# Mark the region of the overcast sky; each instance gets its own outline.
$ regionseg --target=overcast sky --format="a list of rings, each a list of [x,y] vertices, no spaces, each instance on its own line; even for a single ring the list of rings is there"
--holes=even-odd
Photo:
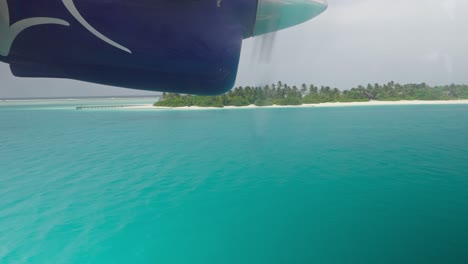
[[[313,83],[317,85],[330,85],[344,90],[360,84],[387,82],[393,80],[400,83],[423,82],[430,84],[468,83],[468,1],[464,0],[329,0],[329,9],[319,17],[304,24],[277,33],[273,51],[269,64],[253,59],[257,39],[244,40],[238,76],[237,85],[255,85],[275,82],[279,80],[290,84]],[[150,92],[108,87],[75,81],[47,79],[20,79],[12,76],[7,65],[0,63],[0,98],[23,97],[49,97],[121,95],[150,95]]]

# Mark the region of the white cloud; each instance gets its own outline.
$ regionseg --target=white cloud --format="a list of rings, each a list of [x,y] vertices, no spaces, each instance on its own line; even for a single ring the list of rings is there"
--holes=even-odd
[[[455,20],[456,18],[456,16],[457,0],[442,0],[440,4],[445,11],[448,16],[451,20]]]

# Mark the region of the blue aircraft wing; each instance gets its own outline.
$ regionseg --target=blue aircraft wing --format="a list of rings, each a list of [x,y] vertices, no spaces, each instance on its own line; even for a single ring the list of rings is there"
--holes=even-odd
[[[242,39],[267,33],[301,23],[322,12],[326,7],[322,0],[0,0],[0,60],[9,64],[13,74],[20,77],[48,77],[73,79],[108,85],[146,90],[196,94],[219,94],[231,89],[235,82],[242,43]]]
[[[11,23],[33,23],[17,35],[9,52],[8,60],[13,74],[22,77],[49,77],[74,79],[109,85],[147,90],[202,94],[218,94],[230,89],[235,81],[243,36],[253,33],[252,23],[239,23],[239,21],[255,21],[255,1],[242,0],[226,1],[186,0],[182,1],[128,0],[101,1],[93,0],[65,0],[61,1],[39,0],[7,1],[12,11],[10,18]]]

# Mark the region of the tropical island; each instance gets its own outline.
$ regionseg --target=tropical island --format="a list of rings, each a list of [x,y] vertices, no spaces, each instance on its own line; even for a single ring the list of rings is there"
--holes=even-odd
[[[160,101],[156,102],[153,106],[162,107],[189,107],[193,106],[202,107],[217,107],[222,108],[226,106],[233,106],[237,107],[253,105],[258,106],[295,106],[308,104],[361,102],[380,101],[411,101],[415,100],[426,101],[451,100],[464,100],[468,99],[468,85],[460,85],[430,86],[424,83],[418,84],[408,84],[402,85],[397,83],[391,82],[382,85],[378,84],[356,87],[349,90],[341,90],[327,86],[318,87],[312,84],[303,84],[299,87],[295,86],[290,86],[279,81],[277,84],[267,85],[263,87],[237,87],[225,94],[216,96],[200,96],[184,95],[172,93],[164,93]]]

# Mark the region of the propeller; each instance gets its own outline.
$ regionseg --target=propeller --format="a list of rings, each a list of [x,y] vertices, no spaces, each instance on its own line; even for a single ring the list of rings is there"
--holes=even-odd
[[[269,63],[274,47],[277,31],[303,23],[317,16],[327,9],[328,4],[327,4],[326,0],[258,0],[257,14],[253,36],[256,38],[254,45],[254,53],[257,60],[261,63]]]

